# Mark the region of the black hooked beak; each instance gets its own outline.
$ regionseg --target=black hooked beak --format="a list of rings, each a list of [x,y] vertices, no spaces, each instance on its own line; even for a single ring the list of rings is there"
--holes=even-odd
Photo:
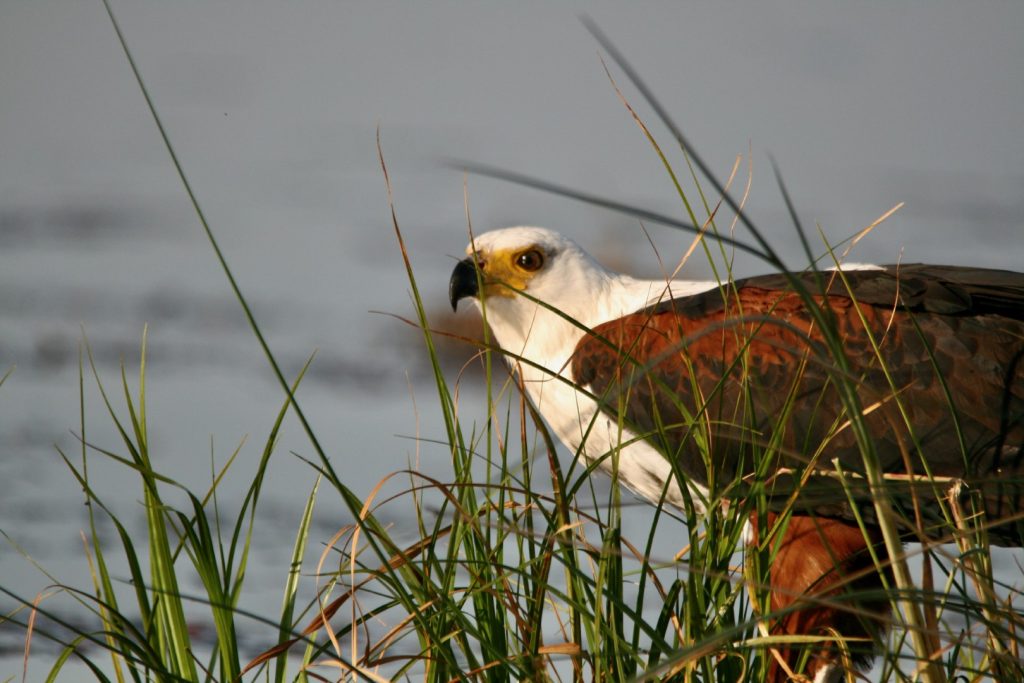
[[[477,266],[473,257],[469,257],[457,263],[452,273],[449,285],[449,296],[453,311],[457,310],[458,301],[467,297],[475,297],[479,295]]]

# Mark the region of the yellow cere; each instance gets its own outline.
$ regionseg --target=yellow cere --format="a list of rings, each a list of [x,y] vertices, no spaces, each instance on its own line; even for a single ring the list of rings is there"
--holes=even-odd
[[[525,290],[529,282],[536,273],[537,269],[533,271],[527,270],[517,263],[522,255],[528,252],[537,251],[544,253],[535,247],[530,247],[525,249],[499,250],[487,252],[481,256],[484,263],[484,293],[486,297],[497,296],[510,297],[515,296],[515,292]]]

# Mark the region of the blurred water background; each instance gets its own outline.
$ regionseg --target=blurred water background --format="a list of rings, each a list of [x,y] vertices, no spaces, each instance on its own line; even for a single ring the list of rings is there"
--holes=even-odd
[[[299,397],[336,468],[356,492],[366,494],[380,478],[413,462],[434,475],[449,471],[446,449],[406,437],[442,437],[421,346],[409,328],[377,311],[411,315],[408,286],[393,235],[375,141],[378,126],[394,187],[397,212],[424,295],[442,313],[449,269],[467,241],[462,174],[441,164],[448,157],[485,162],[681,216],[668,176],[615,94],[577,13],[586,10],[633,62],[713,167],[726,176],[737,155],[752,152],[753,186],[748,207],[780,252],[800,266],[799,247],[766,159],[775,154],[803,219],[836,240],[850,235],[899,202],[907,203],[854,252],[860,261],[928,261],[1024,269],[1024,4],[916,2],[884,5],[659,3],[613,4],[114,2],[115,10],[185,169],[272,347],[293,373],[314,349],[319,353]],[[228,479],[221,503],[241,494],[283,397],[186,199],[100,2],[1,0],[0,5],[0,373],[14,370],[0,391],[0,529],[64,583],[87,587],[87,570],[79,533],[86,520],[79,489],[54,450],[78,454],[78,358],[84,329],[107,387],[116,390],[122,359],[133,377],[143,326],[149,324],[148,401],[151,449],[157,468],[198,489],[246,436],[236,476]],[[470,176],[468,190],[474,228],[536,223],[564,231],[616,268],[656,276],[656,258],[634,219],[509,185]],[[260,508],[245,608],[275,614],[295,528],[315,474],[290,453],[313,454],[297,423],[287,423]],[[145,527],[134,477],[94,456],[90,464],[98,489],[141,530]],[[0,546],[0,582],[29,600],[52,582],[7,542]],[[86,379],[88,441],[107,447],[119,445],[93,385]],[[321,544],[350,517],[333,495],[317,509],[314,541]],[[0,628],[0,678],[21,673],[21,635]],[[671,262],[684,251],[690,237],[649,225],[661,254]],[[624,91],[667,149],[672,142],[631,88]],[[256,626],[242,646],[254,653],[272,641],[272,629]],[[741,257],[738,272],[753,275],[765,266]],[[42,648],[28,678],[42,677],[47,651]],[[641,529],[648,519],[640,509],[626,521]],[[1006,572],[1015,572],[1019,553],[1005,556]],[[695,259],[691,277],[707,275]]]

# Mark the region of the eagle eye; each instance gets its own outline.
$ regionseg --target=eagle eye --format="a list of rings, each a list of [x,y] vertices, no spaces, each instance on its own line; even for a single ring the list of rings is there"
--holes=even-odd
[[[534,272],[540,269],[544,264],[544,256],[542,252],[536,249],[530,249],[519,254],[516,259],[516,264],[525,271]]]

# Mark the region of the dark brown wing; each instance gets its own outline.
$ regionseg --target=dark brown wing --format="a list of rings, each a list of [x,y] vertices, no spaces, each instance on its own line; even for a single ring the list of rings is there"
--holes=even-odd
[[[677,463],[681,472],[722,495],[743,495],[749,488],[736,482],[765,481],[768,489],[784,499],[807,464],[831,470],[835,458],[848,473],[863,472],[864,448],[873,449],[885,471],[897,475],[931,473],[941,482],[924,487],[930,497],[942,495],[948,487],[942,478],[962,479],[983,495],[991,520],[1021,512],[1024,487],[1024,273],[939,266],[907,265],[878,271],[850,271],[841,279],[828,272],[798,275],[817,312],[824,315],[840,352],[785,275],[751,278],[722,289],[668,302],[601,325],[578,344],[572,365],[574,378],[600,398],[604,410],[623,419]],[[826,484],[801,490],[801,505],[818,513],[844,517],[852,515],[842,490]],[[1015,525],[1007,524],[994,534],[997,542],[1019,545],[1022,539]],[[864,426],[869,439],[857,439],[857,424]],[[797,474],[772,478],[782,467]]]

